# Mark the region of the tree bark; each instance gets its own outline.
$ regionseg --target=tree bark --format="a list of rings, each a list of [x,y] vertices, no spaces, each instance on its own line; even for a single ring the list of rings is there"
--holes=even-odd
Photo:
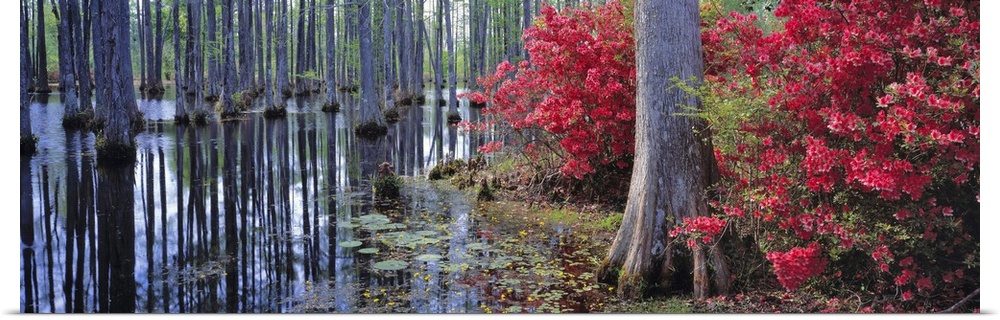
[[[26,12],[27,6],[26,0],[21,0],[20,3],[22,13],[20,16],[20,62],[19,67],[20,71],[19,78],[19,111],[20,155],[31,155],[35,153],[35,144],[34,137],[31,130],[30,107],[30,102],[28,94],[28,88],[30,80],[29,65],[27,49],[29,45],[28,30],[28,24]],[[22,214],[24,211],[24,194],[30,192],[30,185],[27,191],[22,187]],[[26,170],[23,163],[21,170]],[[25,178],[22,177],[22,186]],[[30,196],[27,202],[31,203]],[[28,207],[29,211],[31,207],[29,203]]]
[[[162,17],[162,0],[156,0],[155,10],[156,14],[153,47],[153,76],[151,85],[154,89],[153,93],[161,93],[165,92],[162,80],[163,48],[164,39]]]
[[[44,0],[36,0],[37,7],[36,14],[37,31],[36,34],[36,64],[37,62],[35,81],[35,92],[44,93],[48,93],[52,91],[48,86],[47,59],[46,43],[45,38],[45,24],[44,19],[45,15],[44,8]]]
[[[174,64],[174,75],[176,95],[175,114],[175,122],[182,123],[186,123],[190,120],[186,110],[185,101],[185,97],[182,88],[183,83],[181,75],[181,57],[180,30],[179,19],[180,13],[179,6],[180,0],[174,0],[172,8],[173,22],[173,30]],[[193,0],[188,0],[189,9]]]
[[[219,98],[219,93],[221,82],[221,74],[219,58],[223,55],[222,45],[220,44],[217,29],[217,18],[215,4],[215,0],[206,0],[206,21],[205,50],[208,55],[208,81],[205,90],[206,99],[214,99]]]
[[[74,65],[74,75],[79,85],[77,91],[79,95],[80,105],[80,111],[91,116],[93,112],[92,97],[92,87],[89,68],[89,53],[87,45],[87,38],[84,34],[85,30],[82,23],[81,8],[78,0],[68,0],[68,15],[72,17],[70,27],[73,35]]]
[[[384,108],[393,108],[393,92],[392,87],[395,80],[395,76],[392,69],[392,55],[391,44],[393,41],[390,25],[390,17],[392,16],[391,7],[388,2],[390,0],[381,0],[383,4],[382,20],[383,42],[383,90]]]
[[[637,81],[635,158],[629,192],[622,225],[598,274],[607,277],[612,269],[621,269],[618,278],[618,294],[626,298],[637,298],[653,284],[667,288],[671,287],[670,275],[676,261],[673,257],[675,247],[668,231],[683,219],[709,215],[706,200],[707,177],[715,165],[704,121],[682,114],[691,112],[685,106],[700,106],[698,98],[672,85],[671,78],[684,79],[691,86],[699,85],[703,76],[698,7],[698,1],[688,0],[673,3],[651,0],[637,0],[635,10]],[[709,296],[708,270],[704,248],[693,248],[694,296],[700,300]],[[726,270],[726,265],[712,265],[717,269]],[[721,287],[718,294],[726,294],[726,287]],[[729,274],[727,272],[716,272],[716,276]]]
[[[252,39],[252,13],[250,9],[250,0],[238,0],[239,4],[238,13],[239,58],[239,92],[245,92],[253,87],[253,80],[254,76],[253,71],[253,58],[254,51]],[[231,95],[236,92],[230,92]]]
[[[276,26],[277,36],[277,68],[276,87],[280,94],[276,95],[276,99],[275,104],[282,110],[286,107],[285,99],[292,95],[288,75],[289,75],[288,56],[288,20],[289,22],[287,0],[281,0],[279,3],[279,20]]]
[[[457,58],[455,54],[454,34],[452,16],[452,9],[450,5],[450,0],[442,0],[444,5],[443,9],[445,13],[446,24],[446,28],[449,76],[448,82],[449,88],[449,115],[448,113],[449,122],[455,121],[455,118],[458,114],[457,108],[458,104],[456,88],[457,84],[457,75],[456,64]]]
[[[233,0],[222,0],[222,19],[223,25],[222,36],[224,40],[224,55],[222,84],[223,88],[220,94],[221,110],[221,118],[225,120],[235,118],[238,114],[234,106],[233,96],[237,91],[237,80],[235,54],[235,44],[232,15],[233,9]]]
[[[95,69],[105,74],[102,78],[108,81],[106,88],[103,92],[104,100],[108,105],[107,122],[102,133],[102,140],[97,149],[97,158],[100,163],[132,163],[135,159],[135,150],[132,133],[132,126],[135,121],[139,121],[135,94],[132,81],[133,77],[131,58],[127,2],[121,1],[97,0],[100,12],[102,41],[94,46],[103,48],[103,54],[96,56],[105,68]]]
[[[336,4],[334,0],[328,0],[327,4],[325,8],[326,19],[325,26],[326,28],[325,41],[327,55],[326,58],[326,68],[325,79],[326,83],[325,88],[326,105],[324,105],[324,111],[333,111],[338,104],[336,80],[336,53],[335,55],[336,45],[335,6]]]
[[[76,81],[74,73],[75,60],[73,56],[74,40],[71,26],[72,16],[68,14],[69,10],[69,5],[67,0],[61,0],[58,2],[61,15],[56,15],[59,21],[58,50],[60,77],[60,81],[63,93],[64,107],[63,126],[72,129],[80,128],[83,124],[81,120],[79,106],[79,100],[76,89]]]
[[[359,113],[359,125],[368,125],[373,124],[379,128],[378,130],[383,132],[386,127],[383,115],[379,108],[374,78],[375,74],[373,62],[373,56],[371,22],[371,1],[361,1],[360,5],[359,20],[359,35],[361,63],[361,68],[360,72],[361,80],[361,103]]]

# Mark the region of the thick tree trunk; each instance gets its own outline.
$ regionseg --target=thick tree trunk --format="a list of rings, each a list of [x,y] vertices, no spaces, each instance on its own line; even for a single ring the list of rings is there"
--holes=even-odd
[[[44,19],[45,15],[44,8],[44,0],[36,0],[37,7],[36,14],[37,31],[36,32],[36,61],[37,65],[35,69],[37,73],[35,77],[35,92],[44,93],[52,92],[48,85],[47,60],[47,54],[45,36],[45,24]]]
[[[307,93],[306,81],[303,76],[306,70],[306,44],[305,31],[306,27],[305,22],[307,16],[305,10],[305,0],[299,0],[299,4],[298,6],[299,12],[296,30],[296,37],[295,70],[294,82],[296,94],[301,95]]]
[[[123,1],[99,1],[100,12],[98,16],[102,18],[101,29],[102,36],[101,43],[95,43],[95,47],[101,47],[104,51],[99,55],[95,54],[96,58],[102,60],[104,68],[96,70],[105,74],[104,79],[109,80],[103,93],[104,99],[108,106],[107,121],[102,134],[102,140],[97,149],[97,158],[99,163],[107,163],[134,162],[135,156],[135,150],[132,133],[132,125],[137,119],[138,114],[135,94],[132,81],[133,77],[131,58],[127,3]]]
[[[76,89],[76,81],[74,73],[74,69],[75,60],[73,56],[74,42],[71,25],[72,16],[68,14],[69,8],[67,0],[58,1],[61,17],[57,16],[59,21],[58,50],[60,77],[60,81],[63,92],[64,113],[63,120],[63,126],[70,129],[80,128],[83,124],[79,108],[79,100]]]
[[[89,33],[93,36],[92,43],[93,60],[94,66],[94,89],[95,87],[94,123],[99,127],[103,126],[107,119],[107,113],[109,109],[107,105],[105,90],[106,90],[110,81],[107,77],[108,73],[104,65],[106,38],[104,27],[104,19],[102,19],[100,11],[102,6],[102,0],[91,0],[89,9],[88,9],[92,24]]]
[[[705,146],[710,137],[696,134],[708,132],[703,121],[683,114],[689,112],[685,106],[699,106],[698,98],[672,85],[670,78],[692,79],[691,86],[699,84],[703,75],[698,8],[698,1],[690,0],[673,3],[651,0],[637,0],[635,9],[637,77],[635,160],[623,222],[599,273],[606,277],[612,269],[620,269],[618,280],[618,295],[628,298],[638,298],[647,287],[654,284],[669,288],[670,273],[676,262],[673,258],[674,247],[668,231],[684,218],[709,215],[706,200],[707,174],[714,164],[711,151]],[[708,272],[704,248],[693,249],[694,297],[701,299],[709,296]],[[724,264],[711,266],[725,271]],[[718,294],[726,294],[726,287],[721,287]],[[728,274],[728,272],[717,272],[716,276]]]
[[[239,3],[238,17],[239,23],[238,27],[239,45],[239,87],[238,91],[244,93],[253,87],[253,59],[254,49],[252,45],[252,13],[250,9],[250,0],[237,0]],[[230,92],[231,95],[236,92]]]
[[[397,50],[399,70],[397,81],[399,87],[399,91],[404,94],[407,98],[411,95],[409,81],[410,65],[410,53],[411,33],[406,32],[410,25],[408,6],[405,0],[395,0],[396,21],[395,23],[396,27],[395,32],[399,39],[396,50]]]
[[[180,0],[174,0],[172,8],[173,22],[173,30],[174,64],[174,75],[176,95],[175,114],[175,122],[180,123],[187,123],[189,120],[185,104],[185,97],[182,89],[183,81],[181,76],[181,57],[180,30],[179,19],[180,13],[179,6]],[[188,5],[190,9],[192,0],[188,0]]]
[[[275,103],[279,109],[283,110],[286,106],[285,99],[292,95],[289,81],[288,50],[288,21],[289,21],[287,0],[281,0],[279,3],[279,20],[276,26],[277,36],[277,69],[276,86],[278,93],[275,98]]]
[[[254,15],[254,47],[256,48],[255,59],[257,66],[255,89],[262,89],[267,82],[266,78],[265,61],[265,56],[264,52],[265,44],[263,35],[263,28],[264,14],[262,10],[263,4],[261,0],[253,0],[254,11],[258,13]]]
[[[137,24],[135,29],[138,34],[138,39],[137,52],[140,60],[139,64],[140,74],[140,82],[139,91],[143,94],[146,90],[148,85],[147,81],[149,77],[147,65],[148,52],[146,51],[147,47],[147,42],[148,20],[142,8],[148,8],[148,0],[142,0],[136,4],[136,14]],[[145,2],[146,6],[143,6],[143,2]]]
[[[72,17],[71,24],[71,33],[73,34],[74,66],[74,75],[79,84],[77,91],[80,99],[80,111],[88,117],[92,117],[93,113],[92,96],[92,87],[89,68],[89,53],[87,45],[88,38],[84,35],[85,29],[81,26],[87,23],[81,23],[81,12],[79,0],[69,0],[68,15]],[[87,16],[84,12],[83,16]]]
[[[443,67],[442,63],[443,47],[443,11],[442,13],[443,0],[437,0],[435,8],[436,14],[434,42],[434,49],[431,53],[432,69],[434,73],[434,93],[435,93],[433,105],[438,107],[439,101],[443,99],[442,89],[443,83]]]
[[[444,5],[443,9],[445,13],[446,25],[447,46],[449,75],[448,83],[449,87],[449,106],[448,119],[449,123],[457,123],[459,118],[457,109],[458,105],[456,88],[457,84],[457,76],[456,63],[457,59],[455,49],[453,30],[452,13],[452,9],[450,5],[450,0],[442,0]]]
[[[206,0],[206,33],[205,37],[206,47],[206,51],[208,54],[208,81],[206,84],[205,93],[206,99],[213,100],[219,98],[219,92],[221,88],[221,74],[219,57],[221,57],[223,50],[219,40],[217,29],[217,18],[215,4],[215,0]]]
[[[27,49],[29,45],[28,30],[28,23],[26,14],[26,0],[21,0],[20,4],[22,13],[20,17],[20,47],[19,102],[20,120],[19,124],[20,142],[20,155],[31,155],[35,153],[35,144],[34,137],[31,130],[30,107],[30,102],[28,92],[30,83],[29,65]],[[22,187],[22,214],[24,210],[24,202],[23,195],[31,190],[26,190]],[[26,170],[24,164],[22,164],[22,171]],[[22,182],[24,181],[24,177],[22,177]],[[31,206],[28,205],[29,211]],[[28,202],[30,203],[30,197]]]
[[[414,84],[414,90],[417,92],[418,96],[424,96],[424,53],[426,38],[426,26],[423,17],[424,7],[423,2],[425,0],[415,0],[418,4],[414,14],[416,15],[416,26],[415,55],[414,60],[416,63],[413,74]]]
[[[224,40],[224,55],[222,84],[223,88],[221,92],[219,101],[221,102],[222,109],[220,117],[225,120],[234,118],[239,115],[234,106],[233,96],[237,91],[237,80],[235,54],[235,43],[233,25],[233,0],[222,0],[222,23],[223,25],[222,36]]]
[[[189,0],[188,5],[190,31],[189,38],[191,38],[189,52],[188,68],[191,70],[191,75],[188,80],[184,85],[189,87],[193,93],[194,99],[191,107],[191,111],[194,115],[196,124],[205,124],[209,110],[205,110],[203,102],[205,93],[203,84],[205,63],[203,55],[201,33],[202,7],[199,0]],[[208,87],[214,87],[215,84],[210,83]]]
[[[384,134],[387,129],[383,115],[379,107],[374,79],[375,73],[373,62],[373,56],[371,22],[371,1],[363,1],[360,3],[359,22],[359,35],[361,63],[361,68],[360,72],[361,80],[361,100],[358,126],[355,127],[356,132],[361,126],[371,126],[376,131]]]
[[[382,18],[383,44],[382,65],[383,73],[383,104],[386,109],[393,107],[393,84],[395,77],[392,66],[392,55],[391,44],[393,41],[390,25],[390,18],[393,14],[389,5],[388,0],[382,0],[383,6]]]
[[[325,36],[327,57],[326,55],[325,94],[326,102],[323,107],[323,111],[334,111],[338,109],[338,105],[336,79],[336,56],[335,52],[336,48],[335,5],[335,1],[329,0],[325,8],[326,20],[325,24],[326,30]]]
[[[162,0],[156,0],[155,11],[156,15],[155,22],[156,24],[154,32],[153,49],[153,76],[151,85],[153,88],[155,93],[161,93],[165,92],[162,80],[163,48],[164,39],[162,17]]]
[[[265,90],[265,105],[269,108],[273,108],[274,88],[273,74],[271,61],[272,61],[275,43],[274,38],[274,22],[273,0],[264,0],[264,12],[267,18],[266,27],[265,26],[266,32],[265,59],[263,59],[265,64],[265,80],[264,84]]]

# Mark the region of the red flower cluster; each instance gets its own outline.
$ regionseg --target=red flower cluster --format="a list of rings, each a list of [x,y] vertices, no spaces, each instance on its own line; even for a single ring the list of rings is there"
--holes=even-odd
[[[670,232],[670,236],[675,238],[683,234],[687,235],[690,237],[687,241],[688,246],[692,248],[698,245],[699,240],[701,244],[707,244],[712,242],[715,236],[721,233],[725,227],[727,223],[726,221],[715,217],[707,217],[703,216],[692,219],[690,218],[684,218],[682,224],[676,227]]]
[[[782,286],[787,290],[795,290],[810,278],[818,275],[823,271],[827,264],[827,260],[821,254],[820,246],[816,243],[811,243],[808,247],[804,248],[796,247],[785,253],[779,252],[771,252],[766,255],[767,259],[774,265],[774,272]]]
[[[625,10],[616,0],[600,6],[584,5],[578,8],[566,8],[560,12],[544,3],[534,27],[524,30],[525,47],[530,55],[530,63],[523,61],[516,67],[505,61],[498,66],[495,73],[478,79],[484,90],[467,95],[471,100],[488,105],[483,112],[497,116],[511,129],[531,136],[539,143],[547,144],[563,158],[562,174],[580,179],[602,166],[616,166],[622,170],[630,165],[634,148],[635,84],[634,44],[630,24],[626,23]]]
[[[748,114],[729,132],[715,132],[715,144],[729,147],[715,152],[723,178],[718,205],[737,224],[743,220],[792,232],[774,234],[797,236],[781,239],[784,243],[808,242],[840,245],[845,250],[862,249],[873,255],[872,273],[891,272],[883,277],[881,288],[894,290],[895,285],[929,289],[934,277],[916,277],[910,267],[889,267],[895,263],[889,251],[910,255],[919,254],[943,265],[925,265],[922,270],[955,270],[956,266],[929,258],[947,255],[960,261],[977,252],[978,244],[963,228],[962,218],[978,217],[979,153],[979,1],[785,0],[774,13],[784,24],[774,34],[764,34],[753,15],[733,14],[705,25],[706,79],[719,101],[752,98],[743,113]],[[976,268],[974,262],[961,267]],[[942,242],[944,232],[951,237]]]

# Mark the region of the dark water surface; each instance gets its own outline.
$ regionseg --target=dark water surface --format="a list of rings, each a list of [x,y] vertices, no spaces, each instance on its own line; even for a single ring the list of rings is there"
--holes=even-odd
[[[172,88],[165,98],[138,101],[148,123],[137,137],[137,161],[132,167],[109,169],[95,166],[94,133],[64,130],[61,125],[63,109],[58,96],[36,97],[31,107],[33,130],[40,139],[36,156],[22,158],[20,166],[21,312],[343,312],[482,312],[482,290],[466,281],[483,248],[470,215],[472,205],[464,194],[420,178],[407,178],[401,204],[390,206],[374,202],[370,182],[379,163],[390,162],[402,176],[420,177],[442,157],[469,158],[490,137],[457,131],[443,122],[443,107],[415,106],[401,113],[401,121],[390,126],[388,135],[375,141],[354,138],[351,128],[357,102],[347,96],[339,113],[321,113],[315,97],[290,99],[287,119],[263,119],[259,104],[240,121],[210,121],[207,126],[174,125]],[[482,115],[463,101],[459,109],[463,119],[476,121]],[[378,264],[392,259],[405,265]]]

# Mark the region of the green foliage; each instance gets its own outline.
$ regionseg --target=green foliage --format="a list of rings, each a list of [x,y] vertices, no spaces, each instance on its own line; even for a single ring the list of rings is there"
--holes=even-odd
[[[374,192],[377,198],[388,199],[394,199],[399,198],[401,189],[403,185],[403,179],[395,174],[378,177],[372,181]]]

